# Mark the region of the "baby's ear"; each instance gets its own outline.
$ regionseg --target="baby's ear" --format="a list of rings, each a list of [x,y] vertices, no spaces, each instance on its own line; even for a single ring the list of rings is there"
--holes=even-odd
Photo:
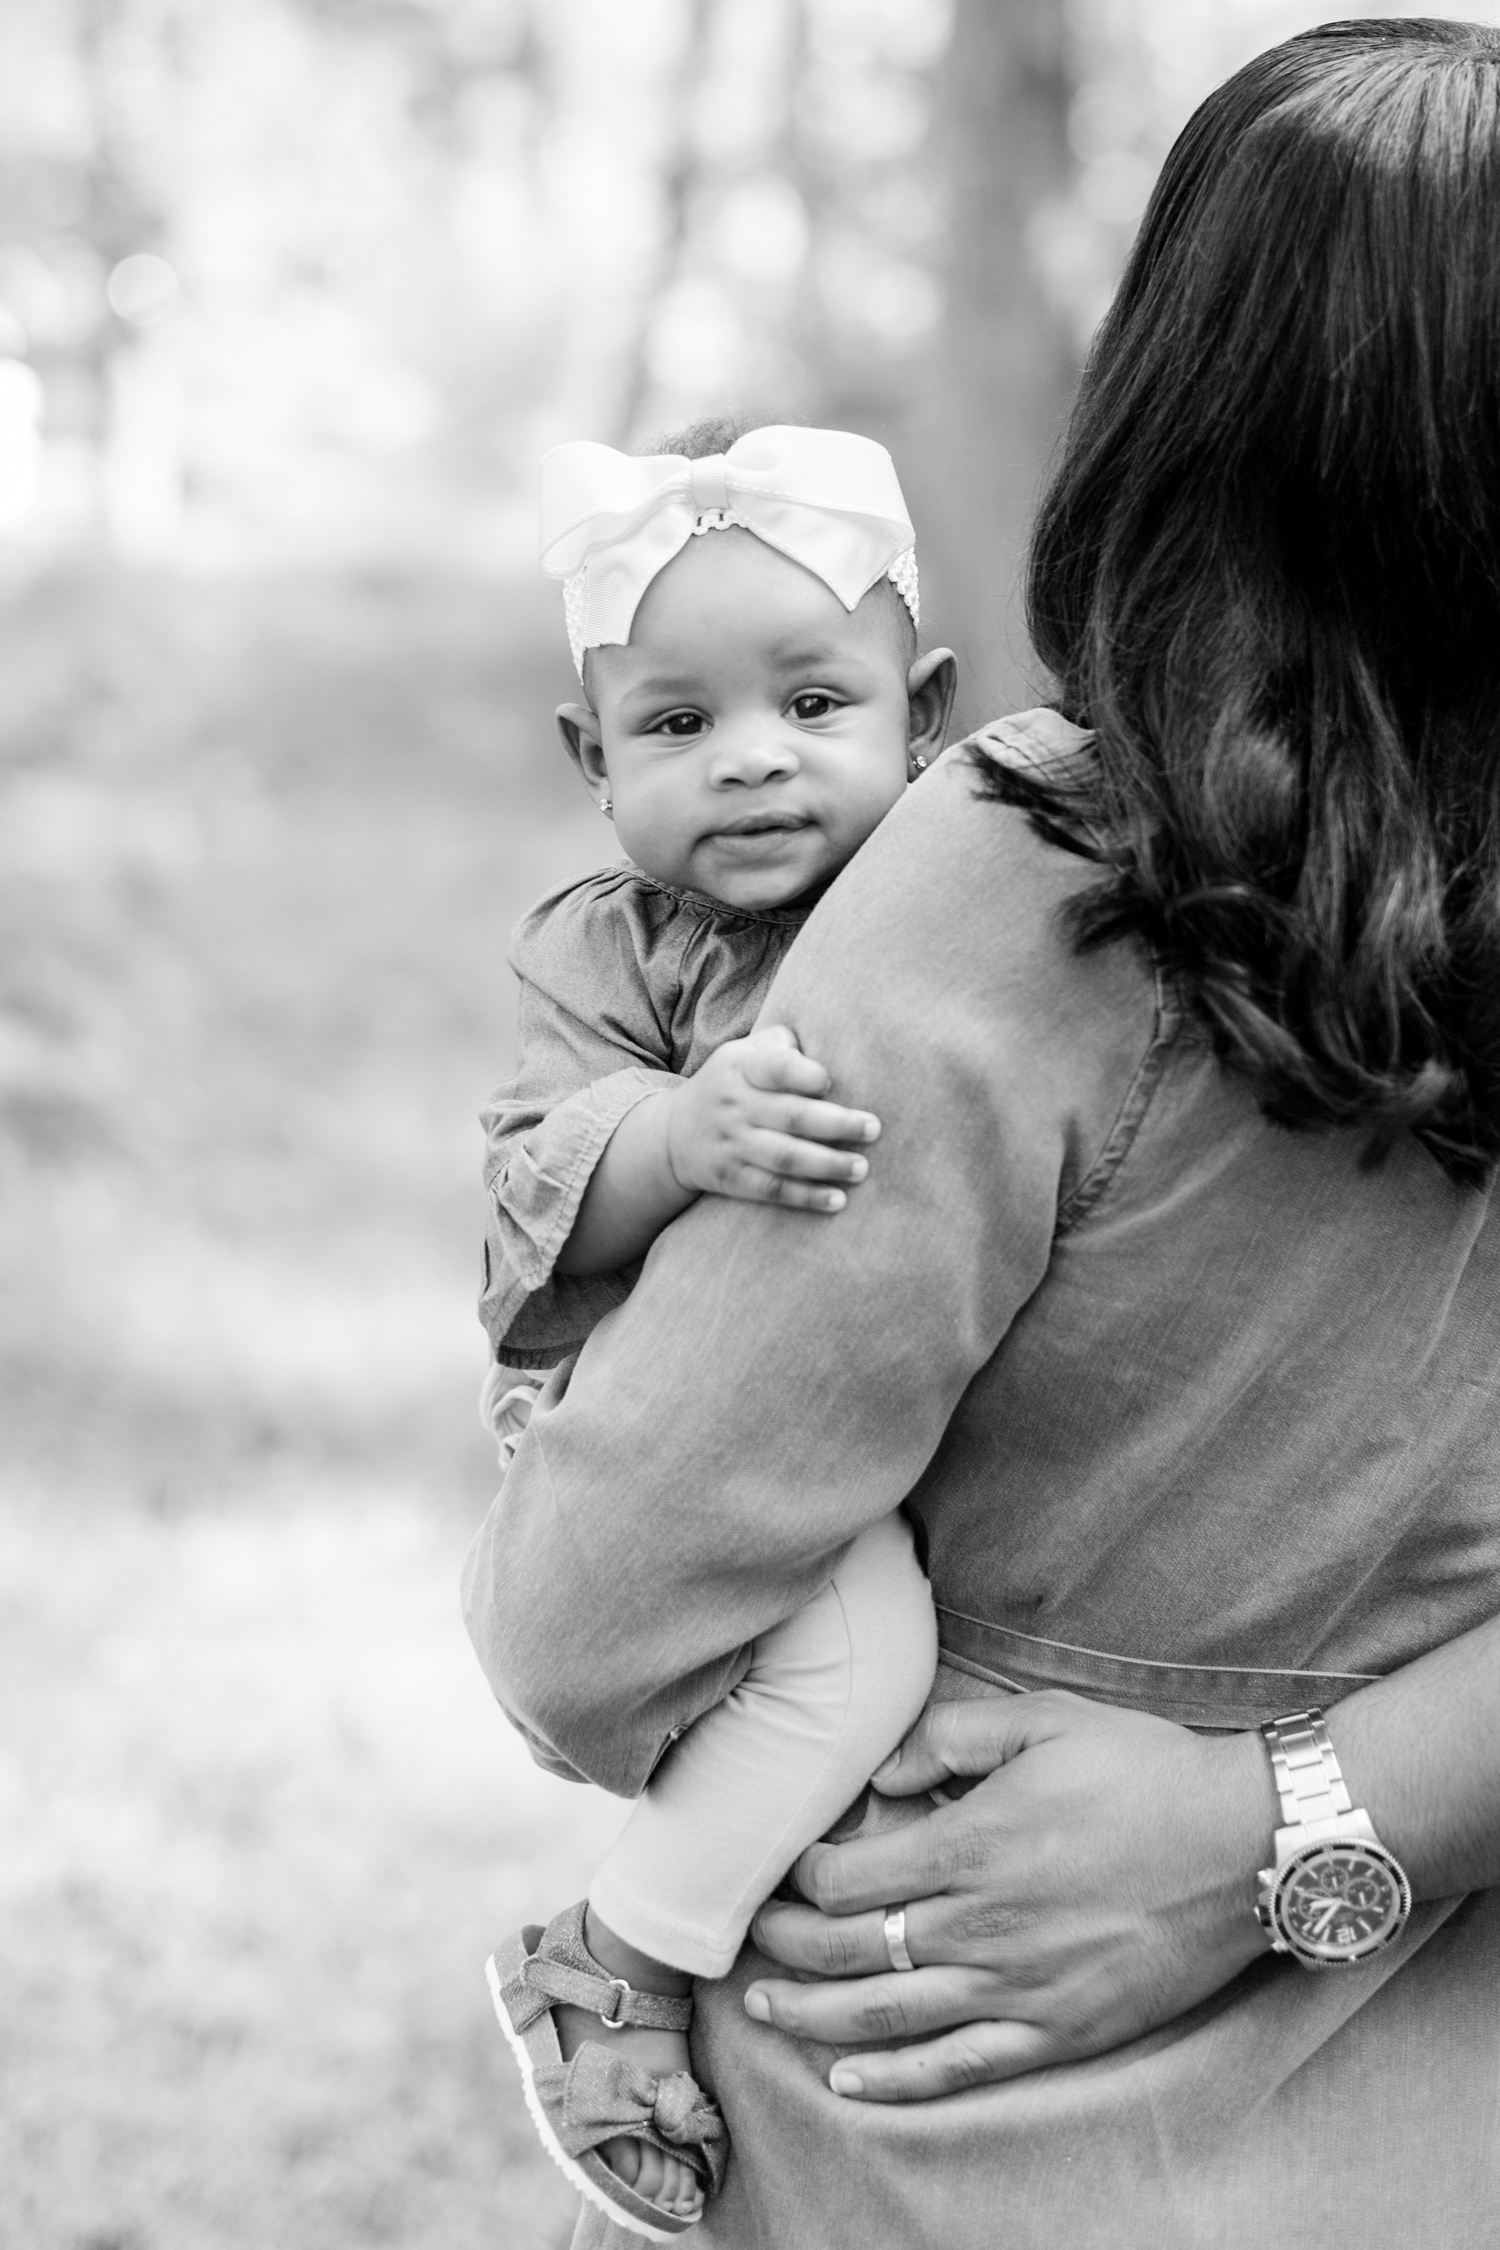
[[[908,744],[911,757],[930,764],[945,746],[957,687],[957,661],[952,651],[942,647],[917,658],[908,673],[909,722]]]
[[[593,793],[608,786],[599,719],[592,708],[580,702],[568,702],[556,708],[556,722],[565,749]]]

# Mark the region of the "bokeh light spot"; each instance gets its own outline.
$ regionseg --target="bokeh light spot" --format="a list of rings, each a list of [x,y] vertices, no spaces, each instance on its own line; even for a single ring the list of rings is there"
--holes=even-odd
[[[167,318],[174,309],[179,290],[177,275],[167,261],[149,252],[127,256],[115,266],[109,275],[106,292],[111,309],[122,319],[136,326],[151,326]]]
[[[808,254],[809,228],[805,206],[794,184],[778,175],[768,174],[739,184],[725,199],[719,218],[718,234],[722,255],[731,269],[751,280],[774,284],[793,278]]]

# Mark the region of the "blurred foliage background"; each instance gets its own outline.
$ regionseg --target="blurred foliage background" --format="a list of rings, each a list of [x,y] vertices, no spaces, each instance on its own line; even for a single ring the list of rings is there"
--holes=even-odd
[[[871,431],[894,448],[919,528],[926,632],[960,649],[967,721],[1036,695],[1014,581],[1032,494],[1163,151],[1199,97],[1230,68],[1320,11],[1256,0],[2,0],[0,60],[0,1191],[3,1198],[0,1818],[0,2239],[31,2250],[552,2249],[570,2236],[569,2198],[532,2145],[478,1973],[493,1938],[577,1894],[618,1808],[534,1774],[491,1708],[456,1619],[456,1572],[492,1481],[474,1415],[477,1104],[509,1059],[508,928],[532,894],[612,852],[552,746],[549,707],[571,684],[560,618],[532,566],[534,461],[562,435],[637,444],[708,408],[745,403]]]

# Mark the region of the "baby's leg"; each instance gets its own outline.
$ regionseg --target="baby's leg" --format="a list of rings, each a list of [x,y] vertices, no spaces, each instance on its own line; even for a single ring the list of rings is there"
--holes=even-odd
[[[732,1694],[698,1720],[666,1756],[590,1890],[585,1928],[587,1948],[606,1973],[644,1992],[687,1993],[690,1974],[721,1977],[733,1963],[754,1912],[803,1850],[834,1822],[918,1716],[931,1685],[936,1656],[936,1618],[905,1519],[894,1514],[860,1535],[828,1585],[799,1612],[756,1642],[750,1669]],[[558,2004],[553,2013],[563,2056],[600,2040],[658,2081],[691,2068],[685,2034],[630,2025],[605,2033],[586,2009]],[[636,2192],[682,2219],[697,2215],[704,2193],[687,2165],[636,2139],[605,2142],[598,2153]]]
[[[892,1514],[858,1537],[829,1584],[800,1611],[756,1641],[750,1669],[731,1695],[697,1721],[666,1756],[590,1889],[590,1913],[639,1952],[695,1975],[718,1978],[729,1972],[755,1912],[804,1849],[834,1822],[917,1718],[931,1686],[936,1660],[936,1627],[930,1591],[916,1561],[906,1518]]]

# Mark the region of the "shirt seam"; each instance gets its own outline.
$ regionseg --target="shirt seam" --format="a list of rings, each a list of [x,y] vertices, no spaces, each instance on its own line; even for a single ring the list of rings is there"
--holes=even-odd
[[[1014,1627],[1004,1626],[943,1604],[935,1604],[936,1614],[1022,1644],[1026,1649],[1094,1660],[1138,1671],[1170,1672],[1185,1678],[1298,1678],[1347,1682],[1352,1688],[1376,1683],[1383,1674],[1319,1666],[1264,1666],[1229,1662],[1220,1664],[1191,1664],[1164,1658],[1142,1658],[1094,1647],[1027,1634]],[[978,1659],[962,1659],[944,1648],[943,1661],[977,1665]]]
[[[668,898],[704,920],[728,921],[770,928],[801,928],[810,916],[813,907],[770,909],[754,909],[733,906],[708,895],[675,886],[653,877],[628,861],[598,872],[600,876],[615,874]]]
[[[1165,1070],[1167,1059],[1181,1032],[1184,1016],[1177,991],[1159,962],[1152,960],[1154,1003],[1152,1032],[1104,1142],[1091,1165],[1060,1205],[1054,1231],[1055,1242],[1069,1233],[1092,1211],[1130,1154]]]

